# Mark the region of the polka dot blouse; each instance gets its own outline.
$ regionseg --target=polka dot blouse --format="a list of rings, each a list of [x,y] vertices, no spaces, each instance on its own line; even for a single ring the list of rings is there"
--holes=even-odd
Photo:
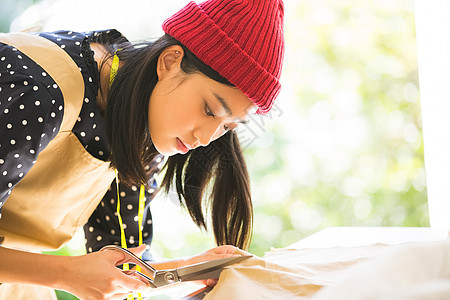
[[[58,133],[63,118],[64,106],[61,90],[51,77],[35,62],[13,47],[0,43],[0,218],[1,208],[14,188],[33,166],[39,154]],[[67,31],[61,31],[39,34],[55,43],[67,52],[77,65],[83,77],[85,88],[83,105],[73,131],[87,151],[96,158],[105,161],[109,157],[110,151],[106,137],[104,121],[96,104],[96,98],[98,91],[98,67],[93,57],[93,52],[90,48],[90,42],[105,42],[113,44],[116,40],[125,39],[117,30],[82,33]],[[116,184],[114,181],[85,226],[86,248],[88,252],[96,251],[108,244],[120,244],[120,230],[116,212]],[[121,212],[128,246],[138,246],[138,230],[137,215],[139,187],[128,188],[119,184],[121,199]],[[145,206],[143,235],[145,243],[150,244],[152,239],[152,221],[149,203],[154,196],[157,186],[154,178],[156,174],[152,174],[150,189],[145,192],[147,201]],[[158,156],[153,163],[160,165],[163,156]]]

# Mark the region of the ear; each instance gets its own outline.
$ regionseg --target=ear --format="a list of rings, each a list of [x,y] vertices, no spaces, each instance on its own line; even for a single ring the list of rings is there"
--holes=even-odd
[[[165,48],[158,58],[157,63],[157,70],[158,80],[161,80],[165,78],[170,75],[175,76],[181,69],[181,61],[184,56],[184,52],[182,47],[178,45],[175,45]]]

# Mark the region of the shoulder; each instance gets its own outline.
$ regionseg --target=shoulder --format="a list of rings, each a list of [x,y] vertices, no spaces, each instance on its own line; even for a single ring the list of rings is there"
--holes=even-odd
[[[52,78],[45,71],[41,66],[17,49],[8,45],[0,44],[0,104],[2,116],[1,120],[12,118],[13,112],[33,118],[43,117],[48,114],[55,115],[52,123],[60,123],[60,118],[62,121],[63,97],[61,91]]]
[[[0,132],[3,139],[11,135],[11,139],[20,132],[26,133],[33,131],[37,128],[40,128],[40,134],[45,133],[48,137],[52,137],[57,133],[62,122],[64,111],[64,105],[61,92],[52,79],[43,71],[39,72],[33,72],[34,75],[29,75],[24,73],[14,72],[14,74],[2,75],[0,79]],[[36,66],[29,64],[29,70],[33,70]],[[0,62],[0,69],[2,65]]]
[[[93,92],[96,93],[98,87],[97,84],[97,65],[93,58],[93,53],[90,47],[90,41],[89,37],[91,33],[68,31],[57,31],[53,32],[45,32],[39,33],[39,35],[53,42],[66,52],[78,67],[83,77],[85,84],[85,86]]]
[[[78,66],[83,76],[86,86],[96,95],[98,88],[99,79],[98,76],[98,64],[94,57],[95,53],[92,48],[96,45],[100,45],[104,46],[106,51],[113,51],[119,45],[127,40],[120,32],[114,29],[106,30],[84,32],[66,31],[42,32],[39,35],[50,40],[66,51]]]
[[[109,29],[107,30],[93,31],[89,33],[89,38],[92,42],[104,45],[110,45],[114,47],[115,46],[120,45],[124,43],[129,43],[128,39],[118,31],[114,29]]]

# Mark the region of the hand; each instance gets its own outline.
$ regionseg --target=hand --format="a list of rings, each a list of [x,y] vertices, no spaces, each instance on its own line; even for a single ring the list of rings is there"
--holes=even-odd
[[[202,253],[180,261],[179,267],[198,263],[223,258],[231,257],[236,256],[241,256],[236,254],[237,248],[233,246],[229,245],[222,246],[216,247]],[[212,278],[210,279],[200,281],[206,285],[210,286],[214,286],[218,283],[216,278]]]
[[[116,266],[127,262],[124,255],[117,251],[101,251],[80,256],[70,257],[70,265],[66,266],[65,271],[62,275],[63,280],[63,289],[75,295],[81,299],[124,299],[130,292],[142,290],[149,286],[140,280],[127,275],[120,270]],[[130,251],[139,256],[145,251],[145,244],[135,248],[129,248]]]

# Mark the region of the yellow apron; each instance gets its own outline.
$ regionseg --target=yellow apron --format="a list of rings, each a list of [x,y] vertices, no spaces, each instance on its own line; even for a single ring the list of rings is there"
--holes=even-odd
[[[73,127],[81,110],[84,94],[84,83],[78,67],[68,54],[54,43],[44,38],[34,35],[23,33],[14,33],[10,34],[0,34],[0,42],[13,46],[35,61],[51,76],[61,89],[64,100],[64,115],[61,127],[57,135],[39,155],[36,163],[14,189],[2,209],[2,215],[0,219],[0,237],[3,236],[2,246],[19,249],[40,251],[57,249],[61,247],[71,239],[77,230],[85,224],[103,197],[114,178],[114,173],[108,163],[97,159],[90,155],[72,132]],[[0,290],[5,289],[6,284],[2,284]],[[0,299],[4,299],[3,295],[0,291]],[[18,299],[15,295],[12,299]]]

